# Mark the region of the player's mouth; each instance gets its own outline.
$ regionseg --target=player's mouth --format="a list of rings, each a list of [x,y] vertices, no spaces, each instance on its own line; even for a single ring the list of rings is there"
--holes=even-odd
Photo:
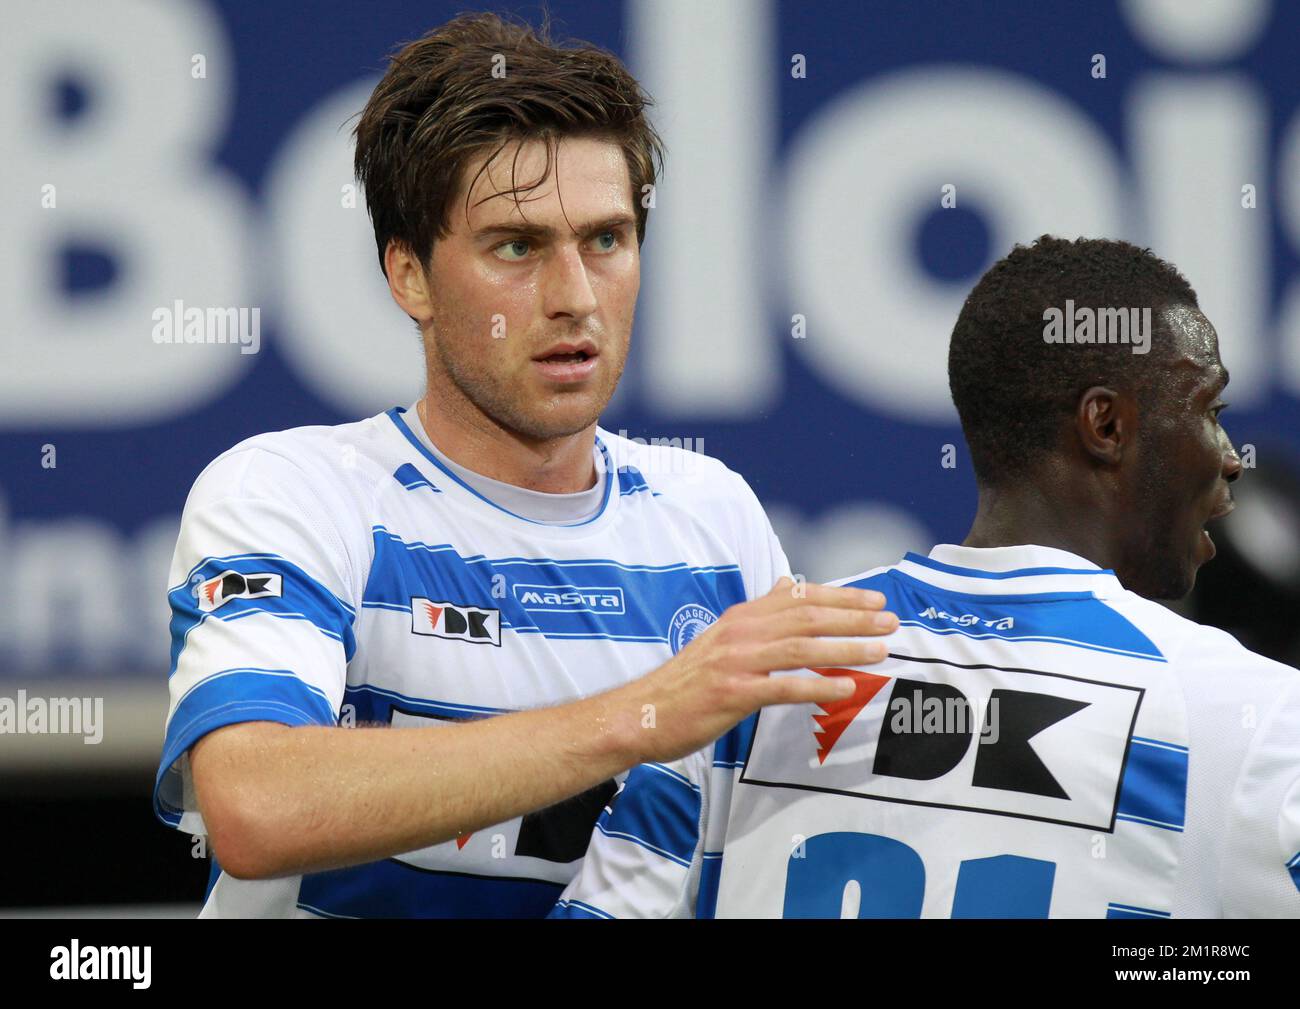
[[[1216,555],[1216,547],[1206,527],[1208,523],[1222,518],[1229,514],[1236,506],[1229,496],[1224,499],[1202,526],[1200,534],[1200,545],[1202,557],[1201,563],[1205,563]]]
[[[574,384],[588,379],[596,370],[596,360],[599,355],[595,346],[589,339],[584,341],[559,343],[532,358],[534,365],[547,380],[560,384]]]

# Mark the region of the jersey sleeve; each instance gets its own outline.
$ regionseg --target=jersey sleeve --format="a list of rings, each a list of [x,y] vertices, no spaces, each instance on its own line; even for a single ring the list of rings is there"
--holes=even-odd
[[[755,718],[751,716],[708,747],[672,764],[644,764],[633,769],[599,818],[580,869],[548,917],[555,918],[711,918],[715,909],[732,785],[740,772]]]
[[[350,557],[337,514],[338,486],[277,453],[257,448],[238,448],[219,458],[200,475],[187,499],[170,574],[171,639],[170,698],[162,755],[154,791],[154,811],[165,823],[190,833],[206,833],[194,796],[188,750],[209,731],[241,721],[271,721],[289,725],[335,725],[346,682],[346,667],[355,650],[356,558]]]
[[[1300,673],[1268,712],[1261,714],[1256,736],[1248,752],[1231,805],[1222,879],[1224,914],[1229,917],[1300,918]]]
[[[634,767],[598,818],[582,865],[548,917],[555,918],[664,918],[693,916],[705,844],[704,827],[707,820],[708,772],[713,746],[668,764],[648,763]]]
[[[734,480],[736,505],[739,510],[738,526],[742,540],[740,545],[742,574],[749,600],[765,595],[780,578],[792,574],[789,562],[764,510],[753,490],[739,474],[730,471]]]

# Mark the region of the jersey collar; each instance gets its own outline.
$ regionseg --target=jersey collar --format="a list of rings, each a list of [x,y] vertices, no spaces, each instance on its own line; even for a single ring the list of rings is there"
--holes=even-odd
[[[611,492],[616,485],[617,474],[608,449],[597,434],[595,442],[602,455],[605,470],[603,474],[604,488],[600,507],[594,515],[581,522],[567,525],[542,522],[520,515],[493,501],[465,482],[428,450],[407,424],[405,407],[394,407],[384,413],[394,428],[418,454],[441,474],[453,498],[482,512],[484,504],[492,510],[486,513],[513,524],[521,524],[562,537],[586,535],[604,524],[612,513],[618,496]]]
[[[1064,550],[1030,544],[991,548],[975,548],[950,544],[941,544],[934,547],[928,556],[908,553],[897,569],[936,586],[983,595],[1038,593],[1087,593],[1099,598],[1113,597],[1124,591],[1113,570],[1103,568],[1085,558]]]

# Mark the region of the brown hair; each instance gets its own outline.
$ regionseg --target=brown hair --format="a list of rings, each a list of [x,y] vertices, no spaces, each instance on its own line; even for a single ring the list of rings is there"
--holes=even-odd
[[[399,241],[426,263],[434,242],[450,233],[450,209],[462,172],[470,160],[493,146],[492,157],[513,140],[546,140],[547,166],[538,182],[510,190],[515,199],[541,185],[550,175],[555,142],[566,136],[601,136],[621,145],[629,169],[639,243],[643,241],[648,211],[640,196],[662,170],[663,142],[643,114],[652,101],[615,55],[586,43],[559,45],[550,39],[548,22],[537,33],[527,24],[513,24],[491,14],[463,14],[397,51],[356,125],[355,173],[364,188],[382,270],[389,240]],[[504,56],[505,77],[492,75]],[[466,188],[466,211],[477,174]]]

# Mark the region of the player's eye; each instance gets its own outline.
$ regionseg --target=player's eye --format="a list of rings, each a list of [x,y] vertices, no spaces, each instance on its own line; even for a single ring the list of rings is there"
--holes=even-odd
[[[610,230],[602,233],[594,238],[595,248],[597,252],[610,252],[617,248],[619,244],[619,237],[614,231]]]
[[[517,262],[526,257],[530,249],[530,242],[525,239],[515,239],[502,243],[493,250],[498,257],[510,262]]]

